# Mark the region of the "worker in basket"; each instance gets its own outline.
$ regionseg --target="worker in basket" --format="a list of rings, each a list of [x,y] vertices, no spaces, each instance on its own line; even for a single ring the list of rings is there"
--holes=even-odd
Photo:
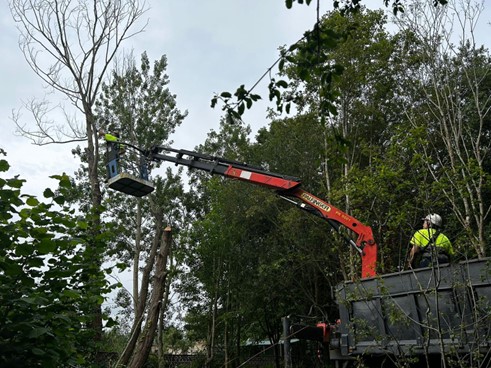
[[[442,222],[441,215],[435,214],[430,214],[423,219],[423,228],[415,232],[410,241],[411,249],[409,259],[409,267],[427,267],[433,265],[449,263],[454,251],[451,243],[447,236],[441,232]],[[417,257],[420,262],[415,262]]]

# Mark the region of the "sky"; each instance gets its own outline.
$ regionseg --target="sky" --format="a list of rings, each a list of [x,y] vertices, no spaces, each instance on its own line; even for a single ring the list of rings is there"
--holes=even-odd
[[[132,52],[136,59],[145,51],[151,61],[158,60],[163,55],[167,56],[168,63],[167,74],[170,79],[169,90],[177,96],[177,107],[182,111],[188,111],[188,116],[172,137],[174,148],[191,149],[204,142],[209,130],[218,130],[220,119],[223,113],[219,107],[211,109],[210,102],[214,94],[224,91],[232,92],[242,84],[250,88],[278,58],[278,47],[291,44],[300,39],[305,31],[312,28],[316,20],[317,13],[315,0],[310,6],[294,3],[293,9],[287,9],[284,0],[209,0],[205,1],[189,0],[147,0],[148,10],[141,20],[148,21],[145,31],[124,42],[120,52]],[[8,152],[7,158],[12,167],[8,177],[18,174],[28,182],[23,186],[26,193],[38,195],[48,186],[52,187],[57,184],[48,176],[65,172],[71,175],[80,165],[71,153],[71,146],[62,145],[34,146],[26,138],[16,135],[11,113],[22,107],[22,102],[34,98],[43,98],[46,92],[41,81],[29,67],[20,50],[18,43],[19,33],[9,11],[8,0],[1,0],[0,5],[0,137],[0,147]],[[247,111],[244,120],[255,132],[259,128],[267,125],[266,107],[271,105],[267,100],[267,80],[264,80],[255,91],[263,96],[264,100],[254,105],[252,109]],[[485,9],[480,21],[479,34],[483,43],[488,42],[490,9]],[[332,9],[332,0],[321,0],[320,14]],[[383,0],[367,0],[362,3],[382,8]],[[33,118],[24,109],[21,121],[28,125]],[[54,103],[64,96],[52,93],[48,98]],[[55,119],[62,120],[58,114]]]
[[[224,91],[234,91],[242,84],[251,87],[278,58],[278,46],[292,44],[301,38],[304,32],[312,27],[316,20],[316,6],[296,5],[288,11],[283,0],[210,0],[206,1],[178,0],[147,0],[148,10],[142,19],[148,22],[145,31],[123,43],[122,53],[132,52],[138,62],[143,51],[147,52],[150,61],[158,60],[163,55],[167,55],[170,92],[177,95],[177,107],[182,111],[188,111],[188,116],[172,137],[175,148],[192,149],[204,141],[209,130],[218,130],[220,118],[223,113],[219,107],[211,109],[210,102],[214,94]],[[9,177],[18,174],[28,182],[24,185],[25,193],[39,195],[47,187],[57,185],[48,176],[65,172],[71,175],[80,165],[71,153],[72,146],[62,145],[34,146],[27,138],[18,136],[12,117],[12,112],[22,108],[23,102],[34,98],[43,99],[46,91],[41,80],[29,67],[18,45],[19,33],[9,11],[7,0],[0,2],[0,126],[0,148],[7,150],[7,158],[11,166]],[[243,118],[255,131],[266,124],[266,102],[260,102]],[[27,111],[23,109],[21,121],[29,126],[32,118]],[[258,86],[257,92],[266,98],[267,80]],[[64,97],[57,93],[47,96],[55,104]],[[333,1],[325,1],[321,5],[321,13],[326,12]],[[62,117],[55,114],[54,120]]]

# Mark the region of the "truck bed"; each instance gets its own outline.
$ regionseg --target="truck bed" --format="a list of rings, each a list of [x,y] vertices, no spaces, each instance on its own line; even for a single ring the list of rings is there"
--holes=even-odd
[[[416,356],[445,353],[458,355],[480,353],[489,354],[491,347],[491,258],[467,261],[452,265],[418,269],[383,275],[354,282],[345,282],[337,286],[336,291],[340,314],[340,323],[330,340],[330,356],[332,360],[343,360],[360,356],[390,355],[395,356]]]

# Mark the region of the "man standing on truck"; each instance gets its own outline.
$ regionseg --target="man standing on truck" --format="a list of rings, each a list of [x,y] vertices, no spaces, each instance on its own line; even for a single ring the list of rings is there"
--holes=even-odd
[[[435,214],[430,214],[423,219],[423,228],[415,232],[410,242],[412,246],[409,258],[409,267],[413,267],[416,255],[420,255],[421,257],[417,267],[427,267],[431,265],[449,263],[454,251],[451,243],[447,236],[440,232],[442,225],[442,219],[440,215],[433,213]]]

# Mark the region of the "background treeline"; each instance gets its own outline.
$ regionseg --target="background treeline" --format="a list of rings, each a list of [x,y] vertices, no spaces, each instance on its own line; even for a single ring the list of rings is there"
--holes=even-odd
[[[205,365],[235,367],[244,361],[245,343],[269,339],[278,357],[282,317],[288,315],[305,322],[334,321],[338,318],[331,288],[341,281],[359,276],[359,257],[327,223],[296,208],[266,189],[194,171],[188,172],[154,163],[149,168],[156,190],[146,198],[133,198],[101,188],[99,202],[91,194],[105,177],[104,142],[99,138],[94,157],[82,148],[73,151],[82,164],[73,178],[60,177],[60,190],[44,192],[47,205],[21,193],[22,181],[16,178],[1,180],[0,200],[4,210],[1,220],[3,244],[0,255],[1,312],[0,335],[0,365],[18,364],[18,356],[29,366],[137,366],[151,354],[144,341],[153,340],[152,356],[162,363],[165,352],[188,352],[200,347]],[[391,23],[382,11],[365,10],[341,16],[339,12],[327,13],[312,34],[290,50],[283,50],[286,56],[278,79],[286,81],[278,101],[294,102],[295,111],[285,116],[271,109],[270,123],[252,136],[250,127],[235,116],[224,117],[219,130],[210,132],[205,142],[194,150],[259,166],[271,171],[299,177],[305,189],[373,227],[379,247],[378,273],[396,272],[405,266],[410,235],[421,225],[421,218],[432,211],[443,215],[446,231],[457,252],[456,260],[488,256],[490,249],[489,213],[491,206],[490,165],[491,123],[490,119],[491,65],[488,50],[473,43],[471,37],[453,38],[448,22],[452,16],[476,17],[478,12],[462,12],[451,5],[436,8],[429,2],[415,1]],[[126,142],[138,147],[171,144],[172,133],[185,119],[168,87],[165,56],[152,64],[144,53],[139,63],[130,57],[102,86],[91,109],[90,130],[116,133]],[[122,169],[132,172],[139,170],[139,154],[127,147],[120,148]],[[132,284],[123,288],[107,275],[116,270],[131,270]],[[172,227],[172,250],[163,240],[163,228]],[[113,304],[102,303],[112,289],[118,291]],[[155,267],[165,252],[165,274]],[[157,279],[165,283],[165,288],[155,288]],[[1,160],[0,170],[6,171],[9,164]],[[454,27],[472,23],[454,21]]]
[[[334,13],[323,18],[322,29],[336,32],[336,45],[318,41],[314,65],[299,51],[291,57],[284,70],[291,87],[284,95],[297,101],[298,113],[291,117],[274,119],[251,140],[247,126],[224,122],[218,132],[211,132],[199,151],[264,167],[271,171],[301,177],[304,188],[373,227],[379,247],[378,273],[396,272],[406,266],[409,239],[427,213],[437,212],[445,219],[445,232],[451,239],[457,252],[456,260],[489,255],[490,163],[490,61],[488,51],[469,42],[449,44],[441,23],[442,12],[416,3],[413,9],[399,19],[400,30],[389,33],[388,20],[381,12],[367,11],[346,17]],[[208,343],[208,358],[212,360],[214,352],[225,348],[225,361],[238,359],[243,341],[267,337],[275,344],[280,337],[282,316],[291,315],[306,321],[333,321],[338,317],[330,288],[342,280],[351,279],[359,274],[359,256],[324,222],[297,209],[275,196],[273,192],[244,183],[192,172],[193,222],[183,235],[184,261],[190,268],[181,279],[179,291],[187,310],[186,326]],[[337,113],[326,116],[319,112],[321,73],[336,64],[343,66],[343,73],[330,81]],[[421,21],[421,13],[426,14],[427,24]],[[305,71],[308,67],[308,78],[298,76]]]

